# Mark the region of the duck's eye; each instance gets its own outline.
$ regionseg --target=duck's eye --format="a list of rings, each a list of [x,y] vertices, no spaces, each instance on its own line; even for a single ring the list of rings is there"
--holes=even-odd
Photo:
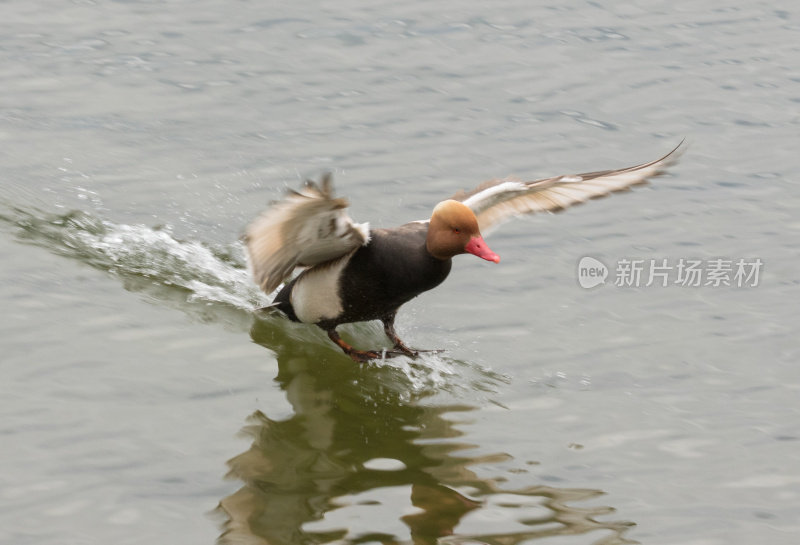
[[[459,234],[461,233],[461,229],[457,228],[453,228],[453,233],[455,234]]]

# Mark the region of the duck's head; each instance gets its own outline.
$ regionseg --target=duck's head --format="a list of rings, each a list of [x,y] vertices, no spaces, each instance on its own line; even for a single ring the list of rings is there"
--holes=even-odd
[[[476,216],[471,209],[459,201],[447,200],[438,204],[434,209],[431,217],[427,235],[426,246],[429,253],[439,259],[449,259],[458,254],[471,253],[486,260],[498,263],[501,258],[491,250],[482,238]]]

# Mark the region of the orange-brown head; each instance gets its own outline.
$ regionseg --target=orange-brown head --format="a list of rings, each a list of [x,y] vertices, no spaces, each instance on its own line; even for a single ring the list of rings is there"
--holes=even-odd
[[[496,263],[500,262],[500,257],[491,250],[482,238],[476,217],[472,210],[461,202],[453,200],[447,200],[438,204],[434,209],[431,217],[427,235],[426,246],[429,253],[439,259],[448,259],[463,253],[471,253],[482,258]]]

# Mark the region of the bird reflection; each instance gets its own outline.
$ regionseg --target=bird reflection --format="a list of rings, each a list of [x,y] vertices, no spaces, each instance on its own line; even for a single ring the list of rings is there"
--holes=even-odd
[[[217,510],[225,517],[220,544],[285,545],[335,542],[358,543],[362,542],[432,544],[447,536],[455,543],[467,540],[511,545],[536,538],[579,534],[604,529],[602,544],[633,543],[622,537],[630,523],[597,521],[596,517],[613,512],[610,508],[580,508],[567,505],[603,494],[593,490],[563,489],[541,486],[520,490],[502,489],[496,480],[479,478],[470,466],[491,464],[508,459],[508,455],[464,456],[459,452],[478,447],[458,440],[463,434],[455,421],[456,415],[477,409],[470,405],[436,404],[429,399],[437,392],[412,385],[407,374],[396,366],[354,365],[350,359],[333,351],[323,340],[300,342],[292,336],[295,328],[283,321],[258,318],[250,331],[253,340],[275,352],[279,364],[276,381],[285,392],[294,414],[277,420],[258,410],[249,417],[242,433],[253,440],[249,449],[228,461],[229,477],[243,482],[238,491],[222,499]],[[473,520],[471,513],[488,515]]]

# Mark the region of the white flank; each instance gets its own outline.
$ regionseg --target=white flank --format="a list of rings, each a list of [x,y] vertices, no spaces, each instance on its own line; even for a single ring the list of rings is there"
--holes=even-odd
[[[344,310],[338,288],[339,278],[343,269],[349,261],[350,254],[337,261],[325,266],[310,269],[298,280],[293,289],[290,300],[296,315],[301,322],[308,323],[316,323],[322,320],[335,318]]]

